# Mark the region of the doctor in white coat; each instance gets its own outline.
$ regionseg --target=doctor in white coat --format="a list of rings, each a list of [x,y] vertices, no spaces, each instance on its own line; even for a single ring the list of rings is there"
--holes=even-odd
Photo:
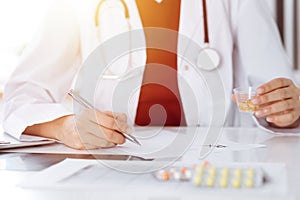
[[[94,15],[99,1],[69,1],[65,0],[55,2],[43,23],[38,35],[25,51],[19,64],[6,86],[4,96],[5,101],[4,128],[6,132],[19,139],[23,133],[56,139],[75,149],[110,147],[124,143],[124,137],[117,132],[130,133],[136,113],[138,103],[139,91],[135,94],[129,112],[111,110],[112,88],[116,86],[118,80],[108,80],[103,82],[104,87],[98,92],[97,103],[97,120],[93,119],[94,112],[86,109],[78,119],[83,123],[74,122],[74,113],[62,104],[83,62],[98,45],[117,34],[127,30],[128,26],[125,16],[126,9],[120,0],[106,0],[99,9],[99,13]],[[299,112],[299,90],[292,81],[292,73],[291,68],[282,46],[276,25],[264,1],[260,0],[207,0],[207,13],[210,42],[210,46],[218,51],[221,56],[222,61],[217,70],[221,77],[225,93],[226,125],[240,125],[240,117],[236,116],[234,103],[231,99],[232,88],[239,86],[260,86],[256,91],[259,95],[251,101],[261,107],[256,113],[256,117],[265,119],[268,123],[278,127],[298,127]],[[194,68],[184,60],[178,57],[178,73],[191,88],[199,104],[200,116],[191,115],[194,106],[189,104],[190,100],[179,80],[179,88],[187,125],[192,126],[198,125],[207,126],[211,121],[209,92],[203,77],[198,76]],[[179,33],[189,38],[200,46],[204,46],[203,2],[198,0],[182,0],[180,6]],[[131,64],[126,66],[121,61],[116,68],[111,70],[109,75],[125,73],[136,66],[146,65],[146,50],[131,54]],[[135,30],[143,28],[138,8],[135,0],[124,0],[128,9],[130,29]],[[142,83],[142,75],[140,75],[139,83]],[[79,136],[78,131],[85,134]]]

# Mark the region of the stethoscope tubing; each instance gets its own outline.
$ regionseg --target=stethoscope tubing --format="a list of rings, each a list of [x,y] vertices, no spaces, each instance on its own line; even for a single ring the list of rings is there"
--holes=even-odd
[[[204,38],[204,46],[201,51],[200,51],[197,59],[197,63],[198,67],[202,69],[207,71],[211,71],[217,68],[220,64],[220,55],[216,49],[210,48],[209,28],[208,21],[207,1],[206,0],[202,0],[203,14],[203,18]],[[100,0],[100,1],[97,5],[95,13],[95,24],[97,28],[99,25],[99,15],[102,4],[108,0]],[[124,0],[120,0],[123,6],[124,10],[125,17],[127,20],[130,27],[130,15],[129,10],[125,1]]]

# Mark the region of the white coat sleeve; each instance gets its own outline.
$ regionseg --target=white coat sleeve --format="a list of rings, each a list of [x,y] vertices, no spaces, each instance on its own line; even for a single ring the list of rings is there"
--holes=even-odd
[[[80,53],[79,28],[75,12],[71,8],[70,4],[65,1],[60,1],[55,2],[49,10],[47,15],[37,35],[29,46],[25,50],[22,56],[21,60],[12,76],[6,85],[4,93],[4,108],[5,106],[3,126],[4,131],[18,139],[27,127],[32,125],[50,121],[66,115],[72,114],[71,110],[67,110],[61,103],[70,87],[80,64]]]
[[[292,78],[292,68],[287,57],[282,44],[277,26],[268,6],[264,0],[236,0],[233,12],[233,33],[235,41],[236,57],[236,68],[242,68],[240,69],[236,69],[239,73],[235,75],[236,80],[242,79],[236,76],[244,77],[250,86],[258,86],[275,78],[281,77]]]

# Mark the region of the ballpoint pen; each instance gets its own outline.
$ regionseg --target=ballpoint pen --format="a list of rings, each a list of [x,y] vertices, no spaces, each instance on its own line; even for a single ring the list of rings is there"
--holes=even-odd
[[[68,93],[74,100],[86,108],[91,109],[95,109],[88,101],[72,90],[71,89]],[[128,140],[136,144],[141,145],[140,143],[134,136],[126,134],[116,130],[116,132],[117,132],[122,135]]]

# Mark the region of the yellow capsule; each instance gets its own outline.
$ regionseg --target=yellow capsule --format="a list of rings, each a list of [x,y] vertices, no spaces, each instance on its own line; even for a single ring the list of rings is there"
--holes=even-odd
[[[251,169],[251,168],[247,170],[246,173],[246,174],[248,178],[253,178],[254,176],[254,169]]]
[[[224,168],[223,170],[222,168],[221,175],[223,178],[230,176],[229,175],[229,169],[228,168]]]
[[[238,168],[234,171],[234,175],[236,178],[240,178],[242,175],[242,170]]]
[[[198,176],[194,178],[193,181],[196,186],[200,186],[202,182],[202,176]]]
[[[209,175],[214,177],[216,174],[216,168],[212,167],[211,169],[210,167],[209,174]]]
[[[246,179],[245,184],[246,187],[249,188],[253,188],[254,184],[253,180],[251,179]]]
[[[196,169],[197,174],[201,174],[202,175],[204,171],[204,166],[198,166]]]
[[[219,185],[220,183],[220,187],[225,188],[228,186],[228,179],[226,178],[221,178],[220,181]]]
[[[240,188],[241,186],[241,180],[239,179],[234,179],[232,182],[232,186],[235,188]]]
[[[214,181],[215,182],[214,178],[208,177],[210,178],[207,178],[206,182],[206,186],[211,187],[215,186],[214,185]]]

